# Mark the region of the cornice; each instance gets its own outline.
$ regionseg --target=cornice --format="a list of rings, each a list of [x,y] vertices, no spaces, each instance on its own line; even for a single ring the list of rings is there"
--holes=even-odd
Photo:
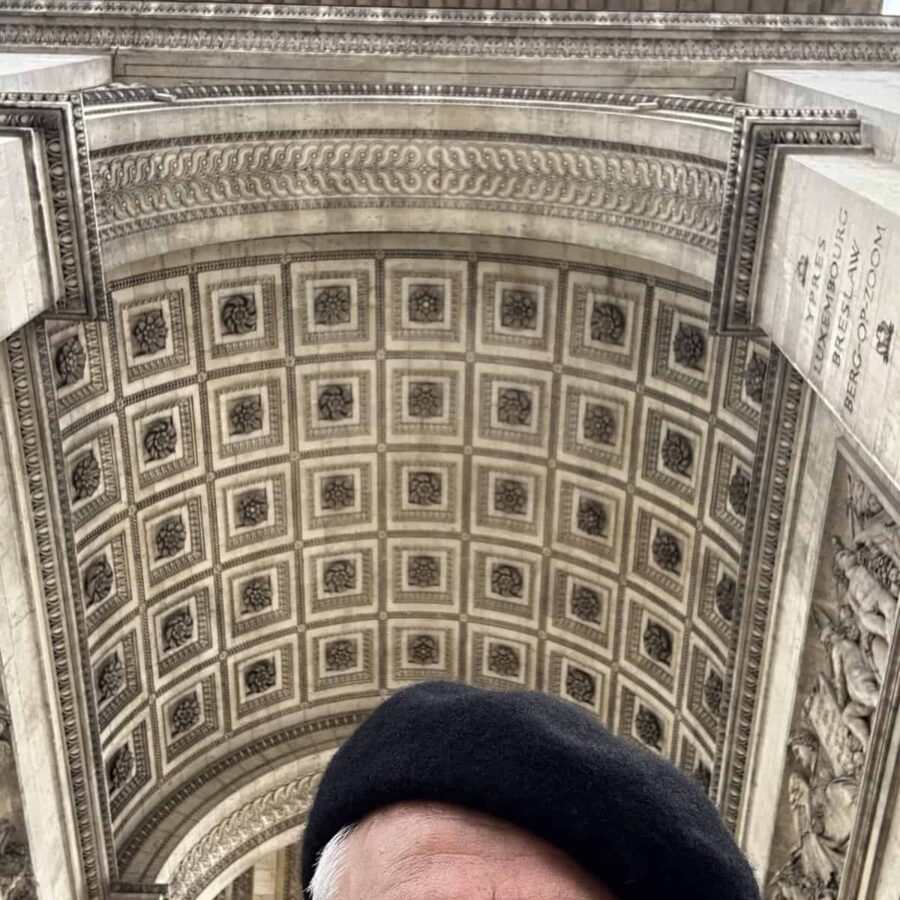
[[[0,41],[10,46],[211,51],[249,51],[317,54],[505,58],[696,60],[762,62],[813,61],[900,62],[900,18],[876,16],[816,16],[700,13],[593,12],[486,10],[392,9],[251,4],[147,2],[143,0],[22,0],[0,4]]]
[[[138,15],[155,19],[245,21],[282,23],[379,25],[384,23],[419,26],[448,25],[460,27],[533,28],[542,30],[636,28],[660,30],[800,30],[814,32],[851,32],[869,33],[900,30],[898,17],[859,15],[817,15],[690,12],[526,10],[494,9],[429,9],[295,4],[158,2],[151,0],[8,0],[0,4],[0,14],[63,15],[91,16],[95,18]]]
[[[52,298],[57,316],[82,316],[95,314],[103,293],[103,284],[85,136],[83,107],[79,95],[0,94],[0,128],[20,134],[31,149],[34,184],[41,202],[49,213],[41,234],[56,275]]]
[[[561,88],[476,85],[336,82],[194,84],[172,85],[163,89],[145,85],[114,82],[76,95],[45,95],[48,100],[82,100],[86,109],[126,103],[168,105],[197,101],[238,102],[261,99],[335,102],[359,99],[411,103],[453,103],[464,102],[513,106],[584,106],[599,110],[615,109],[624,112],[638,112],[644,115],[690,115],[732,119],[737,109],[744,105],[732,101],[701,97]]]
[[[717,265],[712,295],[711,328],[718,334],[760,334],[753,322],[753,312],[758,278],[765,246],[766,221],[771,205],[772,192],[779,170],[779,162],[784,152],[852,152],[861,150],[861,124],[857,111],[850,109],[810,109],[792,110],[743,107],[736,110],[717,252]]]

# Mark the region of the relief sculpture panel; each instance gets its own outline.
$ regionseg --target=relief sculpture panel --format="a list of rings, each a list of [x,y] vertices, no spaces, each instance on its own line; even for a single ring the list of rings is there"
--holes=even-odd
[[[879,778],[869,751],[886,731],[895,712],[881,703],[882,685],[895,669],[898,643],[894,638],[900,581],[900,526],[895,498],[888,496],[856,461],[838,451],[822,534],[785,764],[768,877],[768,900],[829,900],[856,895],[854,885],[843,885],[847,859],[863,853],[871,828],[862,798],[877,791]]]

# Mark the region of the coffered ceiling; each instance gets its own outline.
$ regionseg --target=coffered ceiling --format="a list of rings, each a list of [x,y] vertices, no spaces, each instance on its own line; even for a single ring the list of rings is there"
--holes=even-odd
[[[434,235],[352,236],[229,246],[136,264],[110,280],[108,321],[49,322],[42,332],[41,366],[74,571],[75,615],[89,674],[88,705],[99,754],[106,815],[124,876],[151,882],[165,861],[185,805],[213,777],[238,784],[254,752],[269,761],[302,732],[309,747],[395,689],[424,678],[459,678],[494,689],[545,689],[585,708],[630,740],[672,759],[709,788],[716,754],[737,573],[768,357],[764,346],[707,334],[708,294],[701,282],[642,262],[547,244]]]

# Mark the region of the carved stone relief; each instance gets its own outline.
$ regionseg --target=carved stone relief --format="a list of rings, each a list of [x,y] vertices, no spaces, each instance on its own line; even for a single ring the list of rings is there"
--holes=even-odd
[[[320,208],[323,203],[342,208],[351,192],[355,203],[378,208],[408,202],[420,206],[484,209],[603,222],[663,235],[711,251],[715,247],[724,174],[718,162],[666,157],[649,150],[528,145],[529,166],[524,167],[520,145],[493,135],[447,135],[437,142],[427,135],[402,140],[391,134],[364,136],[351,132],[340,138],[323,139],[313,134],[288,140],[277,135],[236,136],[224,142],[213,136],[197,137],[196,146],[172,148],[168,142],[112,148],[95,154],[94,173],[103,239],[107,240],[185,220],[253,213],[262,201],[284,209]],[[404,312],[412,328],[441,323],[447,301],[442,283],[412,282]],[[149,308],[133,321],[132,342],[136,357],[161,353],[169,336],[161,308]],[[593,342],[621,346],[626,328],[626,312],[613,302],[596,302],[591,309],[589,333]],[[322,286],[313,302],[313,320],[327,328],[346,324],[349,300],[343,286]],[[513,333],[528,324],[530,296],[518,290],[501,303],[498,317]],[[240,295],[222,310],[224,329],[249,327],[251,298]],[[442,188],[427,175],[436,166],[454,175],[458,188],[450,205]],[[345,179],[360,179],[349,192]],[[605,191],[594,191],[596,181],[604,183]]]
[[[0,684],[0,898],[7,900],[37,900],[37,887],[30,859],[12,738],[12,727],[2,684]]]
[[[860,855],[868,838],[866,821],[856,821],[862,793],[872,790],[878,775],[868,764],[875,735],[896,711],[880,709],[882,686],[896,651],[894,644],[900,588],[900,527],[895,500],[884,493],[853,458],[838,452],[821,543],[786,762],[766,889],[771,900],[818,900],[839,895],[849,854]],[[856,894],[852,884],[844,895]]]

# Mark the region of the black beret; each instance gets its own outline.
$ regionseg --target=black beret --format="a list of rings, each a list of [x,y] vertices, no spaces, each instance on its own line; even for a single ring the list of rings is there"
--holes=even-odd
[[[450,682],[426,682],[401,690],[383,703],[338,750],[323,775],[306,827],[302,858],[303,887],[310,883],[321,850],[342,827],[356,823],[374,811],[402,800],[441,802],[479,811],[509,822],[559,847],[597,877],[621,900],[758,900],[759,894],[751,868],[721,822],[716,809],[695,783],[666,761],[618,739],[578,707],[549,695],[531,692],[495,692]]]

